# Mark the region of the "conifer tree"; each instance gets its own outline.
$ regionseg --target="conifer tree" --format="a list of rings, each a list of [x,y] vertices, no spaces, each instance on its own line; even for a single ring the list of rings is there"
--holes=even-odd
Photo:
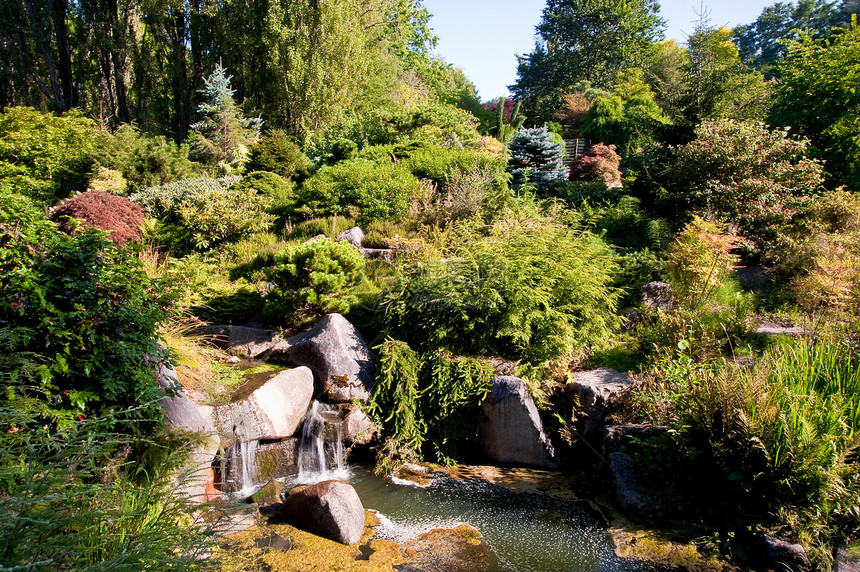
[[[552,183],[565,179],[565,169],[562,161],[564,152],[562,142],[556,140],[547,127],[522,129],[512,140],[510,146],[511,158],[507,169],[513,176],[513,184],[520,184],[527,180],[535,183],[539,188],[544,189]]]
[[[199,91],[205,100],[196,110],[204,116],[202,120],[192,125],[192,146],[200,155],[214,163],[237,167],[246,160],[249,146],[259,137],[263,121],[258,118],[245,118],[233,98],[235,91],[229,86],[232,76],[228,76],[221,65],[217,64],[213,73],[204,80],[204,88]]]

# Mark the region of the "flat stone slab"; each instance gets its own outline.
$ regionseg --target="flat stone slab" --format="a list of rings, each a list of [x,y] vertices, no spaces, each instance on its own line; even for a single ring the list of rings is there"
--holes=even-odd
[[[574,373],[574,380],[570,385],[571,389],[578,392],[581,406],[587,410],[606,407],[632,388],[633,380],[628,373],[624,373],[613,369],[603,367]]]
[[[226,350],[234,356],[250,358],[265,358],[265,354],[273,347],[282,340],[277,331],[240,326],[228,325],[215,325],[202,328],[200,333],[211,337],[216,346]]]
[[[754,333],[762,335],[776,335],[799,336],[805,336],[812,335],[810,331],[798,326],[787,327],[783,326],[763,326],[756,329]]]

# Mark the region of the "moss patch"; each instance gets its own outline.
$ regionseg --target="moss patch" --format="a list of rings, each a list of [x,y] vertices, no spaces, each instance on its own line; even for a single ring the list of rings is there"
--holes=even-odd
[[[348,546],[323,538],[286,524],[265,525],[231,536],[222,543],[219,556],[223,558],[222,569],[226,572],[239,572],[263,570],[301,572],[319,571],[334,572],[345,571],[390,572],[394,565],[406,561],[399,548],[394,542],[371,540],[375,532],[372,527],[380,522],[372,512],[365,511],[365,532],[357,545]],[[272,538],[274,534],[289,541],[290,550],[279,550],[266,546],[265,539]]]
[[[715,556],[709,556],[701,553],[695,544],[680,544],[661,537],[654,531],[639,530],[628,521],[616,520],[609,530],[615,544],[615,552],[619,557],[653,563],[692,572],[740,572],[740,569]]]

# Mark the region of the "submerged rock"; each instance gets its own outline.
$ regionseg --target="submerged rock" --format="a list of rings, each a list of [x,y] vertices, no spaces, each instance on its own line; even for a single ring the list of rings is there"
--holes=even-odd
[[[369,399],[373,384],[374,366],[370,349],[364,339],[355,327],[340,314],[329,314],[324,317],[310,331],[290,338],[275,345],[267,358],[274,362],[305,366],[311,369],[319,384],[319,389],[324,391],[329,401],[336,402],[348,402],[358,399],[364,401]]]
[[[326,538],[348,545],[357,543],[361,538],[364,531],[365,516],[363,506],[355,490],[351,485],[335,480],[328,480],[306,487],[297,487],[289,492],[281,508],[281,515],[298,526]]]
[[[549,468],[558,468],[560,464],[553,447],[546,434],[532,396],[523,380],[509,376],[500,376],[493,380],[491,393],[481,406],[486,419],[481,428],[481,442],[484,454],[496,462],[527,465]]]
[[[261,439],[276,440],[292,436],[307,414],[313,393],[313,377],[311,372],[306,366],[281,372],[258,388],[246,398],[214,409],[217,427],[221,433],[225,448],[230,444],[230,440],[248,441]]]
[[[496,557],[491,548],[481,540],[482,534],[468,524],[462,524],[452,529],[433,529],[420,535],[415,539],[404,544],[401,550],[410,556],[407,562],[395,565],[394,569],[400,572],[484,572],[492,569],[496,561]]]

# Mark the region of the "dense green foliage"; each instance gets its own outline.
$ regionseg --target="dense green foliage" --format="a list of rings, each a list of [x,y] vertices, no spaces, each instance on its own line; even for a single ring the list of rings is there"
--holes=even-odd
[[[840,25],[841,15],[835,3],[824,0],[799,0],[796,4],[792,2],[780,2],[765,8],[755,22],[735,28],[734,35],[742,58],[747,64],[773,73],[775,64],[779,63],[785,56],[787,51],[787,40],[796,40],[802,29],[816,36],[829,36],[831,27]]]
[[[51,205],[74,191],[82,191],[86,189],[89,173],[95,162],[95,124],[80,113],[72,113],[62,117],[56,117],[23,107],[3,109],[0,113],[0,188],[27,196]]]
[[[860,189],[860,146],[857,141],[858,119],[857,109],[860,101],[860,28],[853,20],[850,29],[837,33],[829,40],[817,40],[810,34],[802,34],[798,40],[789,44],[786,60],[779,68],[782,76],[777,92],[777,99],[771,113],[773,121],[779,125],[790,126],[794,132],[809,138],[817,156],[825,160],[829,179],[837,184],[845,183],[855,190]]]
[[[300,205],[300,210],[311,216],[346,215],[366,221],[384,217],[401,218],[407,213],[412,196],[418,190],[419,182],[405,166],[385,160],[376,162],[361,158],[340,162],[330,167],[323,167],[301,187],[297,194],[297,201]]]
[[[24,197],[4,192],[0,196],[0,252],[2,256],[2,279],[0,313],[0,338],[4,354],[17,356],[4,362],[4,399],[13,399],[16,395],[40,397],[50,404],[50,415],[60,422],[67,422],[80,415],[142,407],[135,416],[158,420],[162,414],[154,402],[161,396],[152,371],[155,363],[164,353],[156,344],[156,327],[165,316],[156,301],[155,292],[137,260],[115,246],[100,232],[91,230],[73,235],[64,234]],[[136,422],[126,427],[127,431],[145,431],[146,424]]]
[[[787,520],[804,543],[823,564],[831,560],[828,546],[843,534],[855,535],[860,525],[857,512],[858,468],[851,456],[857,440],[855,434],[858,420],[856,351],[842,342],[798,340],[779,345],[766,352],[753,368],[724,367],[717,370],[677,361],[661,364],[662,378],[675,381],[660,388],[660,396],[673,404],[672,426],[678,430],[667,444],[653,443],[647,455],[659,455],[663,462],[654,474],[664,488],[666,465],[685,476],[673,479],[668,494],[704,508],[720,507],[711,519],[730,529],[754,519],[767,524]]]
[[[532,216],[522,213],[498,221],[488,228],[486,234],[467,238],[455,251],[455,257],[426,265],[422,272],[388,293],[384,302],[386,328],[391,335],[422,351],[440,347],[456,353],[468,354],[501,355],[539,365],[545,361],[559,359],[592,344],[600,344],[618,322],[614,312],[617,294],[610,289],[611,257],[598,238],[572,229],[549,216]]]
[[[520,58],[517,83],[511,88],[515,97],[525,101],[525,113],[531,120],[544,121],[551,119],[554,111],[559,108],[564,94],[573,91],[573,86],[584,79],[599,87],[610,88],[617,72],[643,64],[655,40],[660,39],[663,22],[658,15],[659,5],[654,0],[638,0],[626,2],[617,2],[613,0],[549,0],[543,10],[541,21],[536,28],[541,39],[532,53]]]
[[[466,458],[467,454],[474,454],[479,426],[474,410],[489,393],[493,370],[488,362],[472,358],[451,356],[441,352],[418,354],[403,342],[389,339],[375,349],[379,356],[380,367],[375,381],[373,396],[369,404],[372,413],[382,425],[388,438],[406,447],[399,454],[422,454],[441,462],[449,463]]]
[[[61,430],[43,425],[43,419],[6,401],[0,408],[0,508],[4,515],[0,528],[0,566],[8,570],[50,570],[60,568],[80,570],[205,570],[217,565],[210,553],[224,522],[215,511],[203,517],[198,508],[176,494],[176,477],[187,451],[179,442],[150,445],[154,462],[147,464],[124,457],[122,451],[141,443],[115,433],[117,419],[109,417],[78,422]]]
[[[282,130],[274,130],[265,134],[251,147],[246,168],[250,172],[257,171],[272,172],[286,179],[292,179],[301,180],[308,176],[309,161],[296,144],[290,140],[286,132]]]

